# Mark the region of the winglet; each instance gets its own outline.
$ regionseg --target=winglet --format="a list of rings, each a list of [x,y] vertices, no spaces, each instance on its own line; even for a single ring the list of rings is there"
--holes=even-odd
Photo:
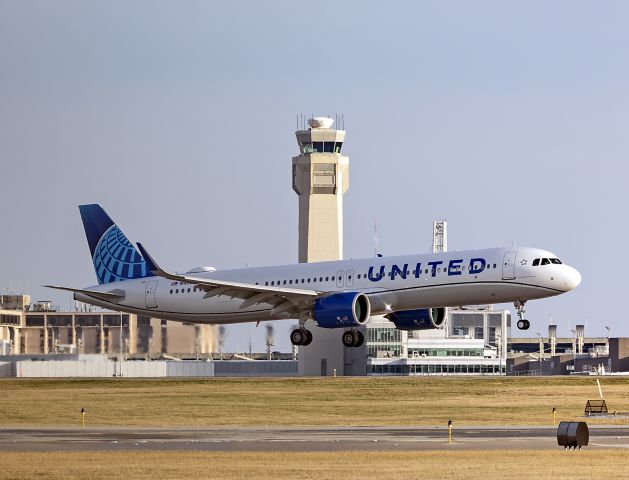
[[[141,243],[138,242],[137,245],[139,250],[147,265],[147,270],[156,275],[158,275],[165,272],[161,269],[150,255],[146,250]]]

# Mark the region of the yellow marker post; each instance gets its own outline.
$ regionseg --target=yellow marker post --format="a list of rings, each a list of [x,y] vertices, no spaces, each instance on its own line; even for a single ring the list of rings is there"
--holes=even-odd
[[[448,423],[448,442],[451,443],[452,443],[452,420],[449,420]]]
[[[85,417],[86,411],[83,407],[81,410],[82,426],[84,429],[85,425]]]
[[[553,418],[553,425],[556,425],[556,409],[554,406],[552,410]]]

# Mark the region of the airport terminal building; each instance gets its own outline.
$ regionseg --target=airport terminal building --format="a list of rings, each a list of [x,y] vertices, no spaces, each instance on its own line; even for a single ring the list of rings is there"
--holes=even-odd
[[[405,331],[397,329],[394,324],[381,317],[371,318],[367,325],[367,375],[421,375],[502,374],[506,372],[507,345],[510,334],[511,320],[510,312],[506,310],[494,310],[489,307],[472,309],[448,309],[448,320],[444,329]]]

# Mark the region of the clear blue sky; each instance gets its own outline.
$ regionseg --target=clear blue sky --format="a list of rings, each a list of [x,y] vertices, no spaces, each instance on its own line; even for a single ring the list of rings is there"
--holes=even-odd
[[[386,254],[425,252],[430,247],[432,219],[448,219],[450,250],[516,244],[550,249],[583,273],[583,284],[571,294],[527,304],[533,332],[545,332],[550,314],[564,336],[569,324],[588,322],[588,334],[629,334],[623,314],[627,275],[621,257],[628,231],[626,222],[629,139],[629,63],[627,59],[629,5],[625,2],[536,1],[522,2],[298,2],[0,1],[0,144],[2,227],[0,238],[0,287],[24,291],[28,282],[34,299],[51,298],[59,305],[70,305],[70,296],[40,288],[45,283],[85,286],[96,282],[76,205],[100,202],[133,241],[142,241],[165,266],[182,271],[201,264],[222,268],[295,262],[297,257],[297,198],[291,187],[291,157],[298,152],[294,136],[297,113],[344,114],[347,137],[344,149],[351,159],[350,189],[345,198],[345,257],[363,257],[373,255],[373,219],[377,217],[381,251]],[[262,349],[265,329],[242,326],[228,329],[227,349]],[[280,348],[288,350],[287,327],[275,322]]]

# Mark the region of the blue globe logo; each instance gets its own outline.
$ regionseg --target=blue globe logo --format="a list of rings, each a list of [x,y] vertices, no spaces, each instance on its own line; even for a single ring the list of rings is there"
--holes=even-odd
[[[141,256],[121,231],[116,225],[112,225],[101,237],[95,250],[93,260],[99,283],[101,284],[135,278],[142,278],[147,276],[147,270],[146,263]]]

